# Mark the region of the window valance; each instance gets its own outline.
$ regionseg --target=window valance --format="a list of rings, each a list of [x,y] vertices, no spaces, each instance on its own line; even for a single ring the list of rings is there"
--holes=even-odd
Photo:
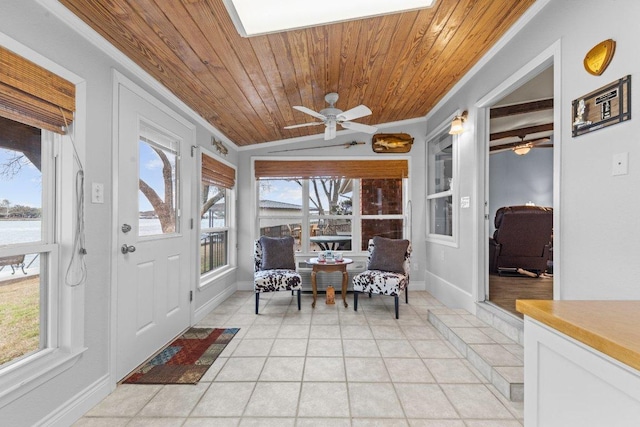
[[[235,170],[231,167],[203,153],[202,156],[202,182],[208,185],[210,185],[227,188],[233,188],[235,184]]]
[[[0,46],[0,116],[28,125],[62,134],[64,134],[65,117],[68,124],[72,122],[75,109],[75,85],[38,65]]]
[[[325,177],[336,177],[370,179],[395,179],[408,177],[408,162],[405,158],[400,160],[306,160],[255,160],[255,178],[302,178]]]

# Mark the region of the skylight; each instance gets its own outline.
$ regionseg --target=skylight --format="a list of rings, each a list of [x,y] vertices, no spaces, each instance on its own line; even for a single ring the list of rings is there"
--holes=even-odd
[[[319,2],[310,2],[302,0],[223,0],[240,35],[247,37],[302,28],[401,12],[430,7],[436,0],[323,0]]]

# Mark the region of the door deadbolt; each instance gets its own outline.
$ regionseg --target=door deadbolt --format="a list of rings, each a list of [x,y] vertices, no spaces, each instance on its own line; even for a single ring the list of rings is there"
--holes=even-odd
[[[133,253],[137,249],[134,247],[136,246],[123,244],[121,248],[121,250],[122,254]]]
[[[132,227],[128,224],[123,224],[121,228],[121,229],[123,233],[127,233],[131,231]]]

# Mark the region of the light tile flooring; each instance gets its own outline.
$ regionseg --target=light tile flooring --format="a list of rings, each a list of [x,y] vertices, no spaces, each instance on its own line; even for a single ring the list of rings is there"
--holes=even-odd
[[[427,320],[428,309],[443,309],[442,304],[426,292],[410,291],[408,306],[401,297],[399,320],[394,318],[392,297],[360,297],[358,312],[353,311],[352,296],[348,296],[349,308],[344,308],[338,294],[335,305],[327,305],[320,298],[315,309],[311,309],[311,296],[303,293],[303,309],[298,312],[295,298],[286,292],[261,295],[260,315],[254,315],[254,297],[252,292],[237,292],[206,317],[198,326],[209,327],[240,327],[240,331],[197,385],[121,385],[75,424],[80,426],[392,426],[455,427],[522,427],[523,405],[505,400]]]

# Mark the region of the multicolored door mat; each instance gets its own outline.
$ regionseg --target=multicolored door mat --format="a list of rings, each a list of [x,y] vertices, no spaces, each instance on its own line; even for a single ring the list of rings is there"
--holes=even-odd
[[[209,368],[239,330],[239,328],[216,329],[210,328],[192,328],[127,377],[123,382],[129,384],[196,384]]]

